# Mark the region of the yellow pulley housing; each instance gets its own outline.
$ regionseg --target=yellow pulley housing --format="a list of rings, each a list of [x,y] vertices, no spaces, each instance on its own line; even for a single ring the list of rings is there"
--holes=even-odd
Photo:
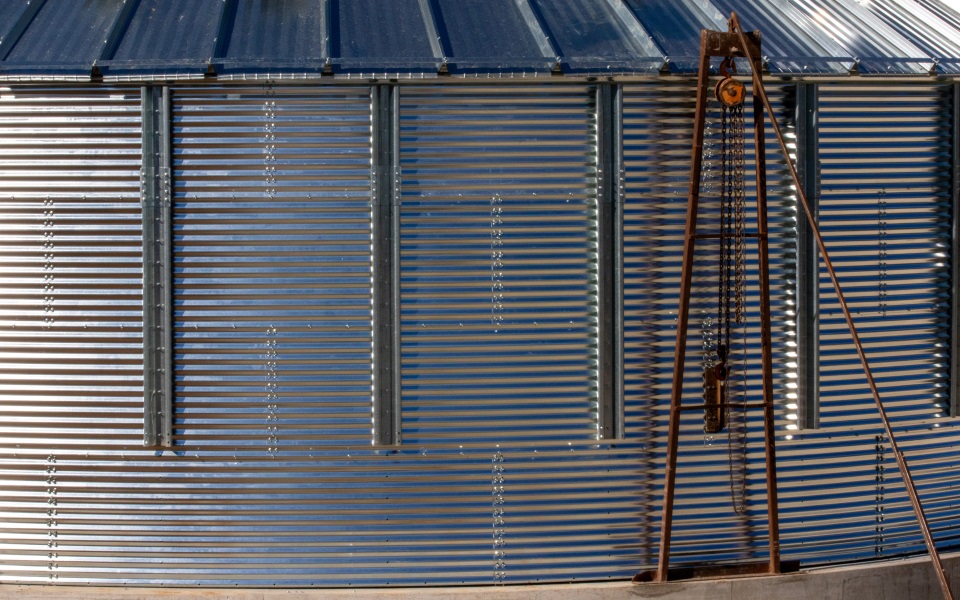
[[[715,88],[715,95],[718,101],[725,106],[731,108],[739,106],[743,104],[745,97],[745,87],[742,82],[732,77],[728,76],[718,82]]]

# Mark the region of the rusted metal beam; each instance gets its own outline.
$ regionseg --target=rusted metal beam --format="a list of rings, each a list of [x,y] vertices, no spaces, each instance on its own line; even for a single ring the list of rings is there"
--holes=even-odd
[[[756,210],[758,245],[758,270],[760,305],[762,391],[765,406],[763,418],[764,430],[764,446],[768,520],[769,573],[776,574],[780,572],[780,555],[778,497],[776,471],[775,432],[774,426],[771,324],[770,299],[768,230],[764,120],[762,99],[757,90],[763,87],[755,85],[753,89],[753,104],[756,186]],[[762,69],[758,54],[748,54],[755,80],[759,82]],[[745,47],[754,42],[743,36],[740,40]],[[759,47],[759,33],[757,37],[757,47]]]
[[[695,579],[714,579],[737,578],[769,575],[767,563],[759,562],[755,563],[741,563],[730,565],[723,565],[687,566],[670,569],[669,574],[671,581],[679,581]],[[644,571],[633,577],[633,583],[647,583],[655,581],[656,571]],[[782,562],[782,573],[799,572],[800,562],[796,560]]]
[[[694,132],[680,292],[668,435],[667,456],[661,523],[661,531],[656,582],[666,582],[670,574],[669,565],[679,432],[679,414],[687,408],[682,405],[682,390],[692,276],[696,240],[720,237],[714,234],[697,234],[697,223],[707,101],[710,95],[709,84],[710,58],[714,56],[738,56],[750,59],[756,78],[763,65],[752,57],[759,57],[761,38],[758,31],[746,35],[734,33],[731,22],[731,32],[702,31]],[[769,539],[770,555],[763,572],[770,574],[780,573],[780,560],[775,445],[770,308],[765,148],[762,99],[754,90],[754,119],[757,202],[757,234],[748,236],[758,240],[761,334],[762,376],[764,437]]]
[[[684,405],[675,408],[676,410],[683,411],[703,410],[707,408],[724,408],[728,406],[747,409],[764,408],[770,405],[765,402],[750,403],[744,404],[737,404],[721,402],[721,403],[712,404]]]
[[[680,291],[671,397],[671,408],[668,430],[668,441],[661,523],[661,529],[656,582],[667,582],[669,574],[669,559],[675,487],[681,399],[683,384],[683,367],[685,356],[692,275],[696,242],[696,229],[704,139],[704,126],[709,88],[709,55],[702,51],[700,58],[695,116],[695,123],[688,197]],[[705,30],[701,32],[701,48],[706,48],[709,32]]]

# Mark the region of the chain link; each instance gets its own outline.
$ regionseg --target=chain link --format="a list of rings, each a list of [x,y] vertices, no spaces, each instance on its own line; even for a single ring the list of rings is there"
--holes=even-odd
[[[729,110],[724,106],[721,111],[721,173],[720,216],[721,236],[719,242],[719,278],[718,285],[720,293],[718,299],[717,337],[718,357],[721,363],[726,363],[726,357],[721,355],[729,348],[729,308],[730,286],[729,270],[730,250],[729,240],[730,236],[730,187],[732,183],[730,178],[729,125]]]
[[[742,326],[745,322],[744,286],[745,282],[745,212],[744,154],[744,125],[743,104],[732,109],[732,140],[731,144],[733,157],[732,180],[732,189],[734,222],[734,279],[735,323]]]
[[[727,431],[731,498],[734,511],[739,515],[744,513],[746,506],[746,443],[747,349],[745,290],[746,261],[745,238],[744,111],[742,104],[733,108],[721,107],[721,172],[720,217],[721,221],[718,316],[717,333],[718,355],[720,362],[729,363],[732,358],[730,339],[732,322],[742,327],[743,335],[740,373],[743,385],[736,395],[731,393],[731,370],[726,364],[727,379],[721,401],[726,405],[725,411]]]

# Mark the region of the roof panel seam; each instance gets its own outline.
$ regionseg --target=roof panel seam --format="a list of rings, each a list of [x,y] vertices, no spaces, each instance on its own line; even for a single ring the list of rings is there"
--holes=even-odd
[[[666,60],[666,53],[660,48],[656,44],[652,37],[648,34],[639,20],[633,12],[624,2],[624,0],[605,0],[608,5],[619,20],[631,35],[630,40],[635,43],[644,56],[653,58],[658,57],[662,58],[665,66]]]
[[[32,2],[28,2],[26,7],[4,39],[0,39],[0,61],[6,60],[29,26],[34,20],[36,16],[45,4],[46,0],[35,0]]]

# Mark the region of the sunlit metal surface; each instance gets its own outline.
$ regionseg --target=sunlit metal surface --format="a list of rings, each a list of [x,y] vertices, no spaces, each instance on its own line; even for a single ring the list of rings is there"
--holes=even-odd
[[[952,11],[945,6],[927,8],[914,0],[860,0],[861,4],[877,16],[887,25],[921,49],[927,55],[937,60],[937,70],[944,73],[955,74],[960,73],[960,30],[954,24],[958,18],[956,14],[950,15]]]
[[[226,79],[316,79],[324,73],[353,78],[420,78],[448,74],[470,77],[540,78],[558,72],[575,76],[603,75],[656,76],[662,71],[687,73],[697,69],[693,60],[701,28],[722,29],[732,10],[738,12],[746,28],[763,31],[766,62],[773,73],[846,75],[851,72],[892,75],[958,74],[960,54],[957,6],[938,0],[474,0],[337,1],[333,0],[106,0],[98,2],[7,0],[0,9],[0,77],[11,79],[95,79],[101,76],[111,81],[199,78],[212,73]]]
[[[143,420],[142,288],[140,186],[140,90],[111,89],[4,88],[0,90],[0,152],[4,162],[0,177],[0,443],[0,577],[50,580],[59,566],[62,494],[73,487],[96,486],[98,480],[117,482],[119,465],[103,455],[135,443]],[[62,460],[73,455],[91,467],[78,482]],[[102,537],[100,528],[78,525],[81,537]],[[128,517],[118,511],[114,524]]]
[[[764,54],[768,60],[771,72],[789,74],[848,73],[856,63],[857,52],[843,43],[843,39],[826,30],[822,17],[805,12],[797,2],[786,0],[710,0],[726,18],[733,11],[737,12],[745,28],[762,31]],[[844,23],[855,28],[856,23]]]
[[[900,85],[892,96],[882,87],[825,85],[820,88],[821,229],[854,314],[880,390],[898,438],[912,470],[935,536],[947,542],[955,537],[941,521],[956,518],[956,510],[941,498],[947,479],[934,484],[948,449],[957,442],[956,420],[946,418],[949,341],[949,233],[951,141],[950,88]],[[874,537],[874,556],[919,549],[922,542],[892,458],[863,385],[864,379],[833,295],[821,276],[821,408],[824,430],[806,438],[843,455],[833,486],[834,494],[843,490],[845,518],[861,521],[874,513],[876,522],[874,529],[849,526],[839,530],[852,536]],[[845,437],[823,435],[841,426]],[[872,464],[875,472],[872,476],[863,472]]]
[[[401,217],[402,424],[404,441],[415,444],[508,441],[564,442],[597,438],[596,156],[592,148],[596,126],[591,88],[545,86],[522,88],[414,88],[401,94],[401,162],[403,186]]]
[[[213,87],[176,89],[173,102],[175,396],[177,407],[174,438],[188,444],[252,444],[273,454],[288,446],[369,444],[371,411],[371,133],[369,88],[324,91],[266,86],[260,89],[227,90]]]
[[[140,101],[138,88],[6,88],[0,91],[0,229],[0,378],[0,581],[238,585],[415,585],[525,583],[629,577],[655,563],[673,340],[694,99],[692,81],[628,85],[624,91],[625,201],[625,438],[596,441],[596,109],[591,85],[400,87],[402,349],[403,353],[402,446],[372,447],[371,340],[371,98],[369,86],[174,86],[175,446],[162,452],[143,449],[140,220]],[[945,416],[949,320],[950,86],[857,86],[822,85],[821,92],[822,227],[847,290],[936,536],[944,548],[956,548],[956,424]],[[822,430],[796,430],[794,297],[796,201],[778,147],[768,132],[774,367],[778,413],[778,466],[783,557],[811,564],[920,552],[921,540],[828,288],[822,290]],[[730,507],[726,438],[702,434],[702,415],[683,418],[673,558],[676,563],[731,561],[763,557],[766,531],[759,421],[752,419],[747,513],[737,518]],[[716,312],[716,261],[707,242],[697,261],[685,401],[700,395],[701,328]],[[713,226],[719,126],[715,114],[707,138],[703,229]],[[769,92],[788,136],[794,134],[795,87],[772,81]],[[759,400],[757,330],[748,330],[748,394]],[[749,316],[756,322],[756,290],[750,288]]]
[[[933,60],[925,52],[854,0],[790,0],[792,4],[809,17],[820,29],[819,34],[838,40],[840,44],[857,58],[856,70],[868,74],[921,74],[934,70]]]
[[[624,91],[624,140],[627,180],[627,203],[625,209],[625,373],[627,437],[644,441],[646,473],[642,499],[654,509],[659,508],[669,408],[679,284],[695,95],[692,82],[666,86],[629,86]],[[692,410],[682,415],[671,560],[679,564],[705,552],[713,560],[757,558],[766,551],[766,528],[763,481],[747,476],[749,508],[741,518],[731,510],[727,436],[703,434],[703,414]],[[774,381],[777,398],[784,399],[796,367],[789,361],[790,343],[795,330],[789,311],[791,288],[787,284],[794,267],[792,227],[796,208],[789,186],[784,185],[782,159],[773,137],[767,138],[773,329]],[[702,394],[703,329],[714,330],[717,316],[717,243],[703,240],[696,255],[685,380],[684,403],[696,404]],[[718,231],[718,202],[720,137],[719,110],[708,114],[699,230]],[[754,284],[747,289],[749,327],[747,391],[749,402],[761,402],[758,299]],[[762,429],[757,413],[752,414],[749,449],[750,473],[763,473]],[[734,354],[736,390],[742,390],[742,333],[736,332]],[[791,87],[771,86],[769,92],[789,111]],[[756,247],[747,244],[748,282],[756,280]],[[659,533],[659,514],[649,524],[654,544]],[[746,162],[752,161],[752,135],[748,133]],[[747,196],[751,198],[754,176],[747,172]],[[747,231],[756,231],[751,221]],[[749,107],[745,119],[751,119]]]

